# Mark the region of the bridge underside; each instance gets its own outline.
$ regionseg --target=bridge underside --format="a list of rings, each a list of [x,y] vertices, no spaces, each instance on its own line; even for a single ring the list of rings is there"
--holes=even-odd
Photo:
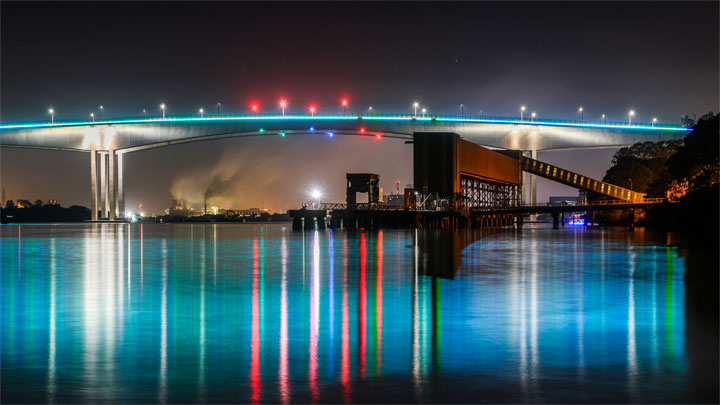
[[[89,152],[91,164],[91,208],[93,219],[106,216],[112,220],[124,211],[123,155],[130,152],[185,143],[237,137],[278,136],[323,136],[347,135],[396,138],[417,141],[417,134],[459,134],[465,139],[451,142],[461,147],[439,161],[432,155],[433,170],[443,167],[441,184],[417,190],[426,194],[434,192],[453,205],[460,203],[469,206],[480,206],[499,203],[517,206],[521,194],[523,170],[568,185],[623,199],[642,198],[628,190],[580,176],[577,181],[574,174],[560,169],[561,175],[547,171],[548,165],[521,157],[518,151],[531,151],[534,157],[538,151],[619,147],[642,141],[680,140],[687,132],[678,128],[637,128],[618,126],[597,126],[578,124],[535,123],[512,120],[449,118],[424,118],[403,116],[369,117],[344,115],[321,117],[296,116],[282,117],[227,117],[156,120],[136,119],[87,123],[0,126],[0,147],[14,147]],[[506,155],[483,148],[477,145],[508,150]]]

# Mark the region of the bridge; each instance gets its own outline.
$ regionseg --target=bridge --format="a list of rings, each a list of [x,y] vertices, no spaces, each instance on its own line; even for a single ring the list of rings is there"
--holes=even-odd
[[[332,137],[338,135],[385,137],[412,140],[415,133],[456,133],[470,142],[492,148],[526,151],[534,159],[538,151],[548,151],[619,147],[643,141],[665,141],[682,139],[690,129],[678,126],[659,124],[644,124],[602,123],[521,119],[496,117],[442,116],[420,116],[397,114],[354,115],[350,114],[290,114],[282,115],[198,116],[156,118],[136,117],[98,121],[77,121],[45,123],[8,123],[0,125],[0,147],[14,147],[86,152],[90,154],[91,183],[90,187],[92,220],[98,219],[98,211],[111,220],[124,211],[123,155],[131,152],[185,143],[236,137],[304,135]],[[530,186],[534,192],[534,176]]]

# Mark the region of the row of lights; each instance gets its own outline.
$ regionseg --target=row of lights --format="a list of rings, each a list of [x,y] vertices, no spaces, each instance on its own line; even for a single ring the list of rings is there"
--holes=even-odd
[[[634,110],[628,110],[628,124],[631,125],[632,123],[632,117],[636,115]],[[578,110],[581,115],[581,122],[584,122],[584,109],[581,105]],[[524,118],[524,113],[526,109],[525,105],[520,107],[521,120],[525,119]],[[531,112],[531,123],[536,116],[536,112]],[[652,120],[652,126],[657,123],[657,119],[655,116]],[[601,117],[604,123],[606,122],[606,115],[604,113]]]
[[[279,102],[283,118],[285,115],[285,110],[288,105],[286,99],[281,99]],[[632,125],[632,117],[636,115],[634,110],[629,110],[628,115],[628,124]],[[349,103],[347,99],[342,99],[341,104],[343,108],[343,113],[346,114],[346,110]],[[256,103],[252,103],[250,108],[253,113],[259,112],[259,105]],[[413,103],[414,113],[414,117],[417,118],[419,105],[418,101]],[[526,110],[526,106],[520,106],[520,119],[524,121],[524,114]],[[308,108],[312,118],[317,110],[316,106],[312,105]],[[162,111],[162,116],[165,120],[166,105],[163,103],[159,106]],[[584,121],[584,109],[581,105],[578,110],[581,115],[581,121]],[[48,112],[51,116],[51,123],[54,123],[54,109],[50,108]],[[99,105],[99,119],[102,120],[103,105]],[[533,122],[537,115],[536,112],[531,112],[531,122]],[[203,118],[205,112],[203,108],[199,108],[200,117]],[[425,107],[421,109],[423,119],[427,111]],[[464,117],[464,104],[460,104],[461,113]],[[658,121],[655,116],[652,120],[652,127]],[[91,111],[90,116],[95,123],[95,114]],[[606,115],[602,113],[602,120],[606,123]],[[368,109],[369,113],[372,113],[374,107],[370,106]],[[220,110],[220,103],[217,103],[218,115]],[[146,109],[143,109],[143,113],[146,113]]]

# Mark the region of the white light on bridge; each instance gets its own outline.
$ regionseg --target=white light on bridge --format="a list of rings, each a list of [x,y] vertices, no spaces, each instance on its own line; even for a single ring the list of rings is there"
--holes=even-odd
[[[200,107],[199,112],[201,116],[202,119],[204,116],[204,110],[205,109],[201,108]]]
[[[54,110],[55,109],[51,108],[48,111],[50,115],[51,113],[51,123],[54,123]]]
[[[417,117],[417,110],[419,106],[419,103],[418,102],[414,102],[413,104],[414,110],[414,117]]]
[[[525,119],[524,118],[524,112],[526,109],[525,105],[521,106],[520,110],[521,114],[521,120]]]
[[[633,124],[632,123],[632,118],[635,114],[635,111],[634,110],[630,110],[628,113],[629,119],[629,125]]]
[[[164,120],[165,118],[165,111],[166,107],[164,103],[160,105],[161,110],[163,115],[162,116]]]

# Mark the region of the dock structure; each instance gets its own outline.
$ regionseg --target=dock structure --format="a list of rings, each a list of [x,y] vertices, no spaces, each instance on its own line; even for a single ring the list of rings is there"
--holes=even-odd
[[[554,229],[564,225],[564,214],[570,212],[589,212],[591,217],[595,211],[622,210],[627,214],[630,227],[634,223],[635,211],[664,201],[647,199],[642,193],[590,178],[525,156],[521,150],[491,150],[463,139],[455,133],[424,133],[416,132],[413,137],[413,163],[414,189],[406,189],[404,205],[385,204],[381,201],[379,175],[372,173],[346,173],[346,203],[321,204],[315,203],[310,209],[292,210],[287,213],[293,218],[293,229],[370,229],[393,228],[457,229],[469,228],[522,227],[525,216],[544,213],[552,216]],[[606,200],[571,206],[556,206],[534,203],[535,198],[523,204],[523,173],[539,176],[601,196]],[[357,203],[356,193],[367,193],[367,203]],[[530,195],[535,192],[532,181]]]

